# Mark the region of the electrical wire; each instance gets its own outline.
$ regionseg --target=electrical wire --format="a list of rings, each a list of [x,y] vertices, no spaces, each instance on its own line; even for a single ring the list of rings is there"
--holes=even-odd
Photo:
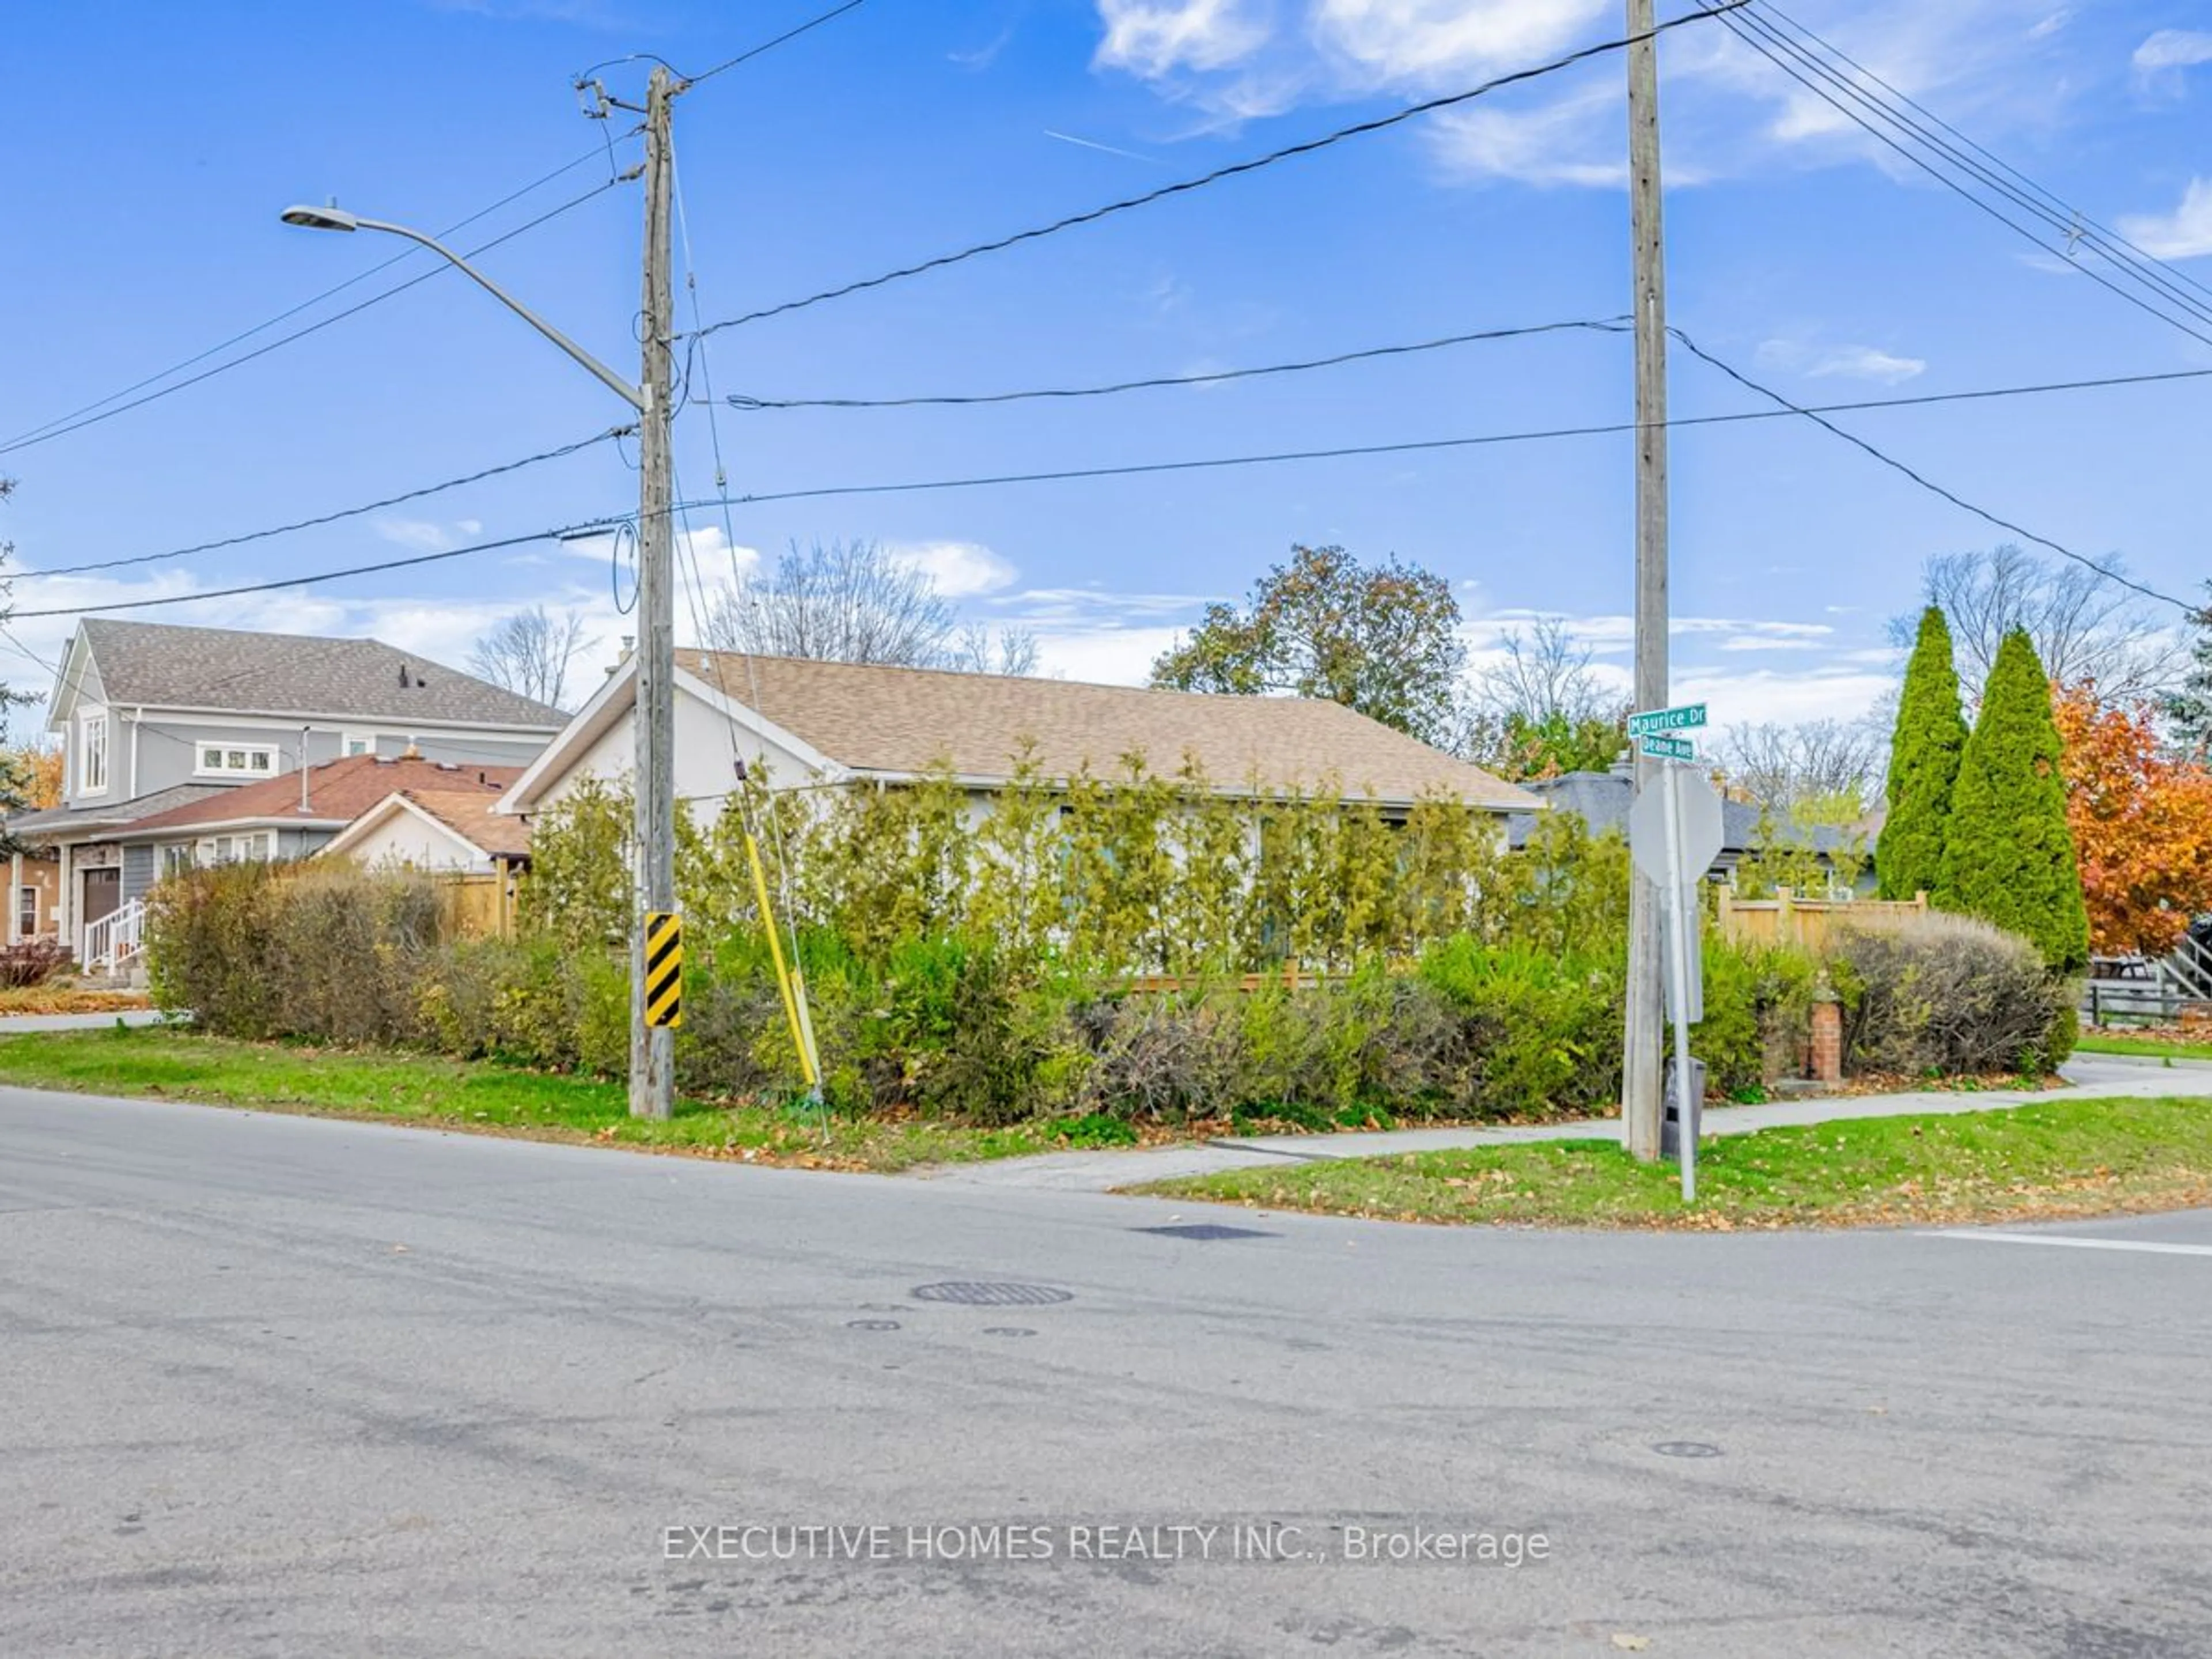
[[[698,337],[789,313],[1019,246],[1308,155],[1561,71],[1579,64],[1663,34],[1677,27],[1741,9],[1751,0],[1724,0],[1661,22],[1646,33],[1604,40],[1528,68],[1501,75],[1469,89],[1431,99],[1186,179],[966,248],[695,329]]]
[[[167,397],[269,354],[356,314],[453,269],[449,264],[442,262],[351,306],[189,377],[105,410],[0,446],[0,456],[53,441]],[[464,258],[477,257],[586,204],[623,181],[614,179],[603,182],[530,220],[465,252]]]
[[[64,426],[236,345],[402,262],[427,252],[411,245],[330,288],[208,348],[104,397],[0,442],[0,454],[27,446],[58,427]],[[565,163],[438,233],[441,240],[454,234],[599,155],[602,151],[594,149]]]
[[[1622,434],[1639,430],[1638,422],[1626,421],[1362,446],[1348,446],[1233,456],[865,485],[832,486],[728,495],[684,503],[695,508],[720,504],[734,507],[791,501],[920,492],[1244,467],[1307,460],[1356,458]],[[1656,425],[1670,429],[1753,423],[1802,416],[1917,407],[2058,392],[2212,378],[2212,368],[2165,371],[2031,385],[1844,401],[1825,404],[1672,417]]]
[[[2176,279],[2180,274],[2145,255],[2122,238],[2116,246],[2096,222],[1991,156],[1990,162],[2021,180],[2017,185],[1892,102],[1870,92],[1820,54],[1824,52],[1885,88],[1888,86],[1847,56],[1796,24],[1805,40],[1794,40],[1765,16],[1747,13],[1742,19],[1729,19],[1729,27],[1751,45],[1745,30],[1751,29],[1826,83],[1942,159],[1944,163],[2040,221],[2063,240],[2057,250],[2036,238],[2038,246],[2060,254],[2080,269],[2073,250],[2083,245],[2168,305],[2178,305],[2194,323],[2212,323],[2212,306],[2186,292]],[[1794,74],[1780,58],[1753,44],[1770,61]],[[1800,82],[1825,98],[1828,95],[1798,75]],[[1849,117],[1850,112],[1829,97],[1826,100]],[[1972,149],[1972,142],[1946,128]]]
[[[13,611],[9,619],[15,622],[149,609],[283,590],[355,576],[430,564],[544,541],[566,539],[586,534],[606,532],[615,521],[606,520],[557,529],[548,529],[440,551],[255,583],[139,599]]]
[[[672,504],[671,513],[776,502],[1234,468],[1306,460],[1367,457],[1628,434],[1639,428],[1631,421],[1363,446],[1347,446],[1237,456],[877,484],[821,487],[685,499]],[[1675,417],[1660,424],[1670,429],[1753,423],[1786,418],[1918,407],[2087,390],[2212,379],[2212,368],[2179,370],[1800,405],[1726,368],[1679,331],[1673,331],[1683,345],[1780,407]],[[15,621],[188,604],[437,562],[535,542],[617,533],[637,517],[626,513],[460,548],[251,585],[137,600],[14,612]],[[2080,556],[1957,498],[1913,472],[1914,481],[2005,530],[2080,561]],[[2081,562],[2149,596],[2195,613],[2198,608],[2139,586],[2086,560]],[[1837,434],[1903,471],[1903,465],[1839,428]],[[733,532],[725,531],[734,556]]]
[[[394,507],[478,482],[564,458],[635,430],[633,426],[613,428],[559,447],[368,502],[270,527],[163,551],[52,568],[26,569],[17,574],[21,579],[52,579],[146,564],[231,547],[323,526]]]
[[[1693,355],[1741,386],[1778,404],[1783,410],[1807,419],[1954,506],[1998,528],[2046,549],[2136,594],[2174,606],[2194,619],[2203,608],[2150,587],[2112,568],[1963,498],[1861,437],[1835,424],[1815,409],[1799,405],[1781,393],[1750,378],[1702,347],[1680,328],[1669,327],[1667,332]]]
[[[1762,21],[1747,14],[1721,20],[1737,38],[1880,143],[1972,205],[2046,252],[2066,258],[2073,228],[1999,181],[1994,181],[2000,195],[2056,228],[2064,240],[2056,246],[1965,185],[1911,143],[1884,131],[1852,103],[1878,112],[1908,135],[1926,141],[1923,131],[1825,65]],[[2121,299],[2203,343],[2212,344],[2212,335],[2077,260],[2068,259],[2072,268]],[[1987,184],[1993,182],[1986,172],[1953,159],[1954,153],[1936,144],[1935,150],[1971,177]],[[2191,317],[2212,316],[2212,313],[2199,313],[2193,301],[2187,304]]]
[[[1814,32],[1768,0],[1759,0],[1763,11],[1883,91],[2062,213],[2069,222],[2111,241],[2119,251],[2212,300],[2212,288],[2166,260],[2149,253],[2124,235],[2082,212],[1997,155],[1840,48]]]
[[[771,39],[760,43],[709,69],[696,76],[686,77],[689,84],[696,85],[731,70],[799,38],[866,3],[866,0],[845,0],[844,3],[836,6]]]
[[[816,1075],[816,1101],[819,1106],[819,1059],[806,1006],[793,866],[777,793],[767,791],[763,812],[776,867],[778,892],[789,937],[793,970],[798,976],[794,1007]],[[714,459],[715,489],[720,498],[725,552],[730,564],[732,604],[758,603],[757,595],[750,594],[737,556],[732,510],[727,501],[727,476],[711,377],[711,348],[704,339],[694,337],[687,345],[685,379],[688,392],[692,353],[696,350]],[[695,259],[682,181],[672,140],[670,162],[672,191],[684,258],[686,293],[696,327],[702,317]],[[754,713],[765,718],[756,654],[748,649],[743,652]],[[733,706],[724,673],[723,652],[710,652],[716,686],[726,708]],[[744,765],[733,717],[726,720],[733,769],[742,781]],[[703,617],[694,617],[702,646],[712,645]],[[750,830],[750,811],[740,781],[737,793]],[[696,550],[691,550],[694,580],[700,586],[702,607],[704,582],[699,580]],[[684,514],[687,545],[691,538],[689,512]],[[763,929],[773,929],[773,918],[762,916]]]
[[[971,406],[1042,399],[1077,399],[1152,389],[1220,384],[1246,379],[1298,373],[1366,361],[1417,354],[1467,344],[1573,331],[1626,331],[1633,319],[1624,317],[1611,319],[1565,321],[1480,331],[1413,343],[1354,350],[1319,358],[1259,367],[1143,379],[1088,386],[1026,390],[985,394],[921,396],[878,398],[763,398],[734,392],[723,400],[731,407],[748,410],[823,409],[855,410],[937,406]]]

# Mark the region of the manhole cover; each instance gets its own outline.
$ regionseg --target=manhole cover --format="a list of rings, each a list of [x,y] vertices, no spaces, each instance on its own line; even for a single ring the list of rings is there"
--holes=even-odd
[[[1216,1241],[1231,1239],[1277,1237],[1274,1233],[1214,1223],[1164,1225],[1133,1229],[1139,1232],[1200,1241]]]
[[[1063,1303],[1073,1299],[1073,1293],[1051,1286],[1015,1283],[944,1282],[918,1286],[910,1292],[916,1300],[978,1307],[1034,1306]]]
[[[848,1321],[848,1328],[857,1330],[878,1332],[898,1330],[902,1328],[897,1321],[878,1319]]]
[[[1015,1327],[992,1327],[984,1328],[983,1334],[1006,1338],[1026,1338],[1036,1334],[1033,1328]]]
[[[1651,1448],[1657,1454],[1671,1457],[1697,1459],[1718,1457],[1723,1455],[1722,1449],[1711,1443],[1684,1441],[1657,1443]]]

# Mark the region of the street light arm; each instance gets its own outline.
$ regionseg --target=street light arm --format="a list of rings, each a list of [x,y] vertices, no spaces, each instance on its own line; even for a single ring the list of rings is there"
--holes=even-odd
[[[351,222],[358,228],[390,233],[413,241],[441,256],[500,301],[638,410],[650,413],[645,394],[538,315],[463,257],[430,236],[402,225],[356,216]]]

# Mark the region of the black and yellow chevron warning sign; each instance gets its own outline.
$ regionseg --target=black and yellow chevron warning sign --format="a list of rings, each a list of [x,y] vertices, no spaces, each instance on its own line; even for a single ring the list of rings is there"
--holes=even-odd
[[[683,957],[681,915],[674,912],[648,912],[647,916],[645,990],[646,1021],[648,1026],[673,1028],[680,1025]]]

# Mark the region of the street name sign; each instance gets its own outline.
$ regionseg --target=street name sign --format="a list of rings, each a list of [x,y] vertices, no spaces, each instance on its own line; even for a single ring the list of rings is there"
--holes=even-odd
[[[1707,722],[1706,705],[1703,702],[1631,714],[1626,728],[1631,737],[1705,726]]]
[[[1642,754],[1648,758],[1693,763],[1697,757],[1695,745],[1691,740],[1653,732],[1638,733],[1638,741]]]

